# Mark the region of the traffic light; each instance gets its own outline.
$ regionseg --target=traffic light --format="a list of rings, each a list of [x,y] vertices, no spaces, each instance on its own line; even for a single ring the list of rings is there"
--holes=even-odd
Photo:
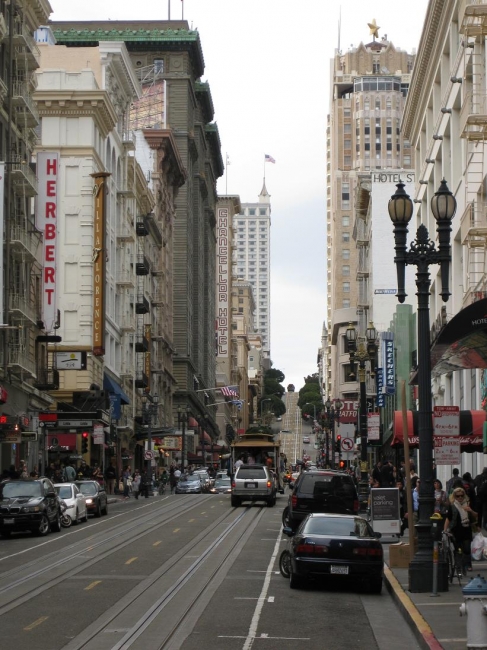
[[[346,464],[344,460],[341,460],[339,463],[339,467],[340,469],[344,469]]]
[[[88,453],[88,445],[89,433],[87,432],[83,432],[82,435],[82,454],[84,454]]]
[[[336,453],[341,451],[341,435],[339,433],[336,437],[335,448]]]

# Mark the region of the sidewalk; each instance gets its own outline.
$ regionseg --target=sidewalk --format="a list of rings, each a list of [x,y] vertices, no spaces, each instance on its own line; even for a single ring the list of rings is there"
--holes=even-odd
[[[467,617],[460,616],[459,607],[464,602],[462,590],[473,578],[479,575],[487,579],[487,560],[476,561],[472,562],[473,571],[462,578],[460,587],[456,578],[449,586],[449,592],[439,592],[438,597],[432,597],[430,593],[412,593],[408,591],[409,581],[408,568],[389,568],[389,544],[397,543],[397,539],[384,536],[382,540],[386,565],[384,571],[385,585],[412,629],[421,647],[427,650],[465,650],[467,643]],[[407,537],[401,540],[407,542]]]

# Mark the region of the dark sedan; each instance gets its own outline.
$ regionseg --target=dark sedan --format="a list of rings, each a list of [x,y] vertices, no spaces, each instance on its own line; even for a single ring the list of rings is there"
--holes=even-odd
[[[107,495],[105,489],[97,481],[91,480],[83,480],[74,482],[80,491],[86,498],[86,504],[88,513],[93,514],[97,517],[108,514],[107,505]]]
[[[221,479],[216,479],[214,485],[210,489],[210,493],[215,494],[231,494],[231,482],[230,478],[219,478]]]
[[[199,475],[195,474],[186,476],[182,475],[179,480],[175,490],[176,494],[202,493],[203,489],[202,483]]]
[[[302,522],[295,534],[290,527],[285,527],[283,532],[292,538],[289,545],[290,559],[290,588],[295,589],[303,586],[311,580],[321,580],[335,577],[340,580],[351,580],[353,584],[365,584],[372,593],[380,593],[382,588],[383,564],[383,549],[379,541],[380,533],[375,533],[367,521],[359,516],[312,513]]]

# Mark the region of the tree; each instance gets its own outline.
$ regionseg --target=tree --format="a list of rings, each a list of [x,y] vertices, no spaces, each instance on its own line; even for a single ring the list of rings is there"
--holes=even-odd
[[[265,372],[265,378],[274,379],[279,383],[281,383],[284,381],[285,377],[284,373],[280,370],[272,368],[271,368]]]

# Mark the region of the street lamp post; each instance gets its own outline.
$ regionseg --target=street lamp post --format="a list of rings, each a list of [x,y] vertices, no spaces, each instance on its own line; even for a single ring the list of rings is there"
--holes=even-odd
[[[433,565],[433,539],[431,535],[431,517],[434,510],[433,432],[432,415],[430,337],[429,303],[430,289],[429,264],[439,264],[441,275],[441,295],[444,302],[449,300],[449,267],[451,260],[451,250],[450,243],[451,223],[456,210],[456,201],[443,178],[439,189],[431,199],[431,209],[437,223],[438,247],[430,240],[427,228],[422,223],[417,229],[416,238],[410,245],[410,250],[406,248],[408,225],[413,213],[413,204],[402,183],[397,184],[397,190],[388,203],[388,210],[394,229],[398,290],[397,296],[400,303],[405,301],[405,265],[416,265],[416,282],[418,301],[418,420],[420,481],[419,502],[419,518],[416,527],[418,538],[417,550],[409,568],[409,588],[411,592],[429,592],[432,587]],[[441,571],[439,589],[444,591],[448,588],[446,577]]]
[[[154,394],[151,399],[148,395],[143,395],[142,400],[144,404],[146,420],[148,425],[147,436],[147,445],[148,457],[146,463],[147,465],[146,470],[147,476],[150,481],[150,491],[152,488],[152,460],[151,456],[152,448],[152,430],[153,418],[157,420],[158,399],[158,395]]]
[[[343,407],[343,403],[339,398],[332,401],[328,398],[325,405],[327,416],[328,429],[326,437],[326,463],[333,469],[335,469],[335,420],[340,426],[340,413]],[[330,451],[329,432],[331,432],[331,454]]]
[[[178,408],[178,427],[181,431],[182,438],[181,451],[181,472],[185,474],[186,462],[186,427],[188,420],[188,411],[180,406]]]
[[[366,362],[370,362],[370,376],[375,378],[375,364],[377,353],[377,332],[372,321],[366,331],[366,338],[357,336],[357,331],[351,322],[346,332],[347,345],[350,358],[350,378],[355,380],[355,363],[358,363],[358,368],[360,392],[359,429],[361,441],[361,447],[360,466],[361,476],[359,484],[359,502],[362,509],[366,509],[369,494],[368,475],[368,432],[367,409],[366,380]]]

